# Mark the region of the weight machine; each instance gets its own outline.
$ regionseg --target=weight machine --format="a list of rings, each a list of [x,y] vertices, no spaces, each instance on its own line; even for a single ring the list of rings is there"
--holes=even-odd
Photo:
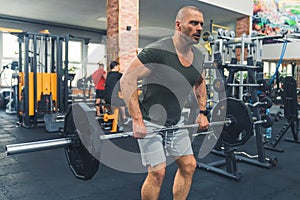
[[[21,33],[11,33],[18,37],[19,49],[19,69],[18,92],[18,111],[19,123],[26,127],[38,126],[38,123],[44,122],[43,117],[46,113],[61,112],[66,112],[68,105],[68,47],[69,35],[62,36],[39,33],[23,32]]]

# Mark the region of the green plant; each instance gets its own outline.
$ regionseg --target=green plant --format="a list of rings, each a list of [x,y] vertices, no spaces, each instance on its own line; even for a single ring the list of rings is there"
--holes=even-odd
[[[71,74],[75,74],[77,69],[79,68],[73,65],[71,66],[69,66],[68,69],[68,73]]]

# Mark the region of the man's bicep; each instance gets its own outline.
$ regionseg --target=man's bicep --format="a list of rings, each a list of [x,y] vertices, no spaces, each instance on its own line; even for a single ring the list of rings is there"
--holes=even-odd
[[[206,95],[206,85],[205,76],[202,72],[202,74],[200,74],[199,79],[198,83],[197,81],[193,88],[196,95],[200,95],[201,96]]]

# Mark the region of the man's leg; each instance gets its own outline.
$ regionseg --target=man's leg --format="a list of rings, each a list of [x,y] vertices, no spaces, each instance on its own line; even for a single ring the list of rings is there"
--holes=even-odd
[[[100,107],[101,99],[100,98],[96,98],[95,106],[96,108],[96,115],[99,116],[100,116],[101,112],[100,111]]]
[[[151,134],[148,139],[138,139],[138,142],[141,154],[142,162],[144,166],[147,166],[148,174],[144,182],[141,190],[141,194],[142,200],[157,200],[159,196],[162,184],[165,176],[166,164],[166,159],[164,147],[162,143],[163,140],[161,134]],[[162,128],[162,126],[154,124],[146,120],[144,120],[148,132],[152,132],[155,129]]]
[[[142,187],[141,194],[142,200],[154,200],[158,199],[163,181],[165,174],[166,163],[162,163],[154,167],[148,167],[148,174],[144,182]]]
[[[175,176],[174,181],[173,190],[174,200],[185,200],[187,197],[189,193],[192,182],[193,175],[195,171],[196,167],[196,161],[194,157],[194,155],[187,155],[176,158],[176,162],[178,166],[178,169]]]
[[[121,119],[123,123],[124,123],[124,122],[126,119],[126,115],[125,106],[119,106],[120,113],[121,115]]]

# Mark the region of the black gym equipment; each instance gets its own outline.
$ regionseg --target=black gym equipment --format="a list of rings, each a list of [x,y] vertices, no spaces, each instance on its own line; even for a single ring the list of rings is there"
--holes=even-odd
[[[221,119],[225,117],[230,119],[235,122],[226,127],[223,128],[223,130],[217,130],[222,132],[218,147],[216,148],[225,147],[222,155],[226,158],[223,160],[212,162],[207,164],[202,162],[198,162],[197,166],[202,169],[225,176],[236,180],[240,180],[240,175],[238,171],[236,158],[234,152],[236,146],[244,144],[253,134],[253,128],[252,130],[253,122],[249,110],[243,102],[239,100],[233,98],[229,98],[220,101],[214,108],[212,112],[212,121]],[[226,169],[224,170],[219,167],[226,165]],[[236,121],[237,117],[242,124]],[[217,152],[216,150],[212,152]]]
[[[198,162],[198,166],[199,168],[237,180],[240,180],[240,173],[238,172],[237,161],[245,161],[255,163],[253,159],[249,160],[249,161],[245,158],[236,154],[236,147],[245,144],[252,135],[253,137],[253,128],[259,125],[264,126],[270,126],[273,124],[271,118],[266,116],[262,118],[258,121],[256,118],[254,121],[251,115],[250,110],[243,101],[233,98],[226,98],[228,99],[221,100],[214,108],[212,112],[212,120],[217,121],[224,117],[234,122],[228,126],[224,126],[218,143],[212,153],[225,157],[225,159],[209,163]],[[220,168],[225,164],[225,170]],[[238,115],[238,121],[235,121],[237,118]],[[215,132],[219,132],[216,129]]]
[[[89,100],[91,95],[92,95],[92,90],[93,82],[91,76],[89,77],[84,77],[80,79],[77,80],[77,85],[76,83],[77,89],[81,90],[81,91],[83,95],[82,97],[77,97],[73,96],[72,99],[73,97],[73,102],[75,102],[75,99],[77,103],[78,101],[78,99],[82,98],[82,101],[86,101],[85,102]],[[95,99],[91,99],[91,101],[95,101]]]
[[[9,100],[10,92],[11,94],[11,89],[7,88],[4,88],[0,90],[0,109],[5,109],[7,104],[8,104]]]
[[[279,132],[280,133],[277,133],[273,139],[265,144],[265,149],[271,150],[279,152],[283,152],[285,150],[277,148],[276,147],[285,134],[287,133],[290,128],[292,133],[293,138],[291,139],[284,139],[287,141],[298,143],[300,143],[300,141],[298,135],[299,124],[298,113],[298,106],[299,108],[297,97],[297,83],[296,81],[293,77],[289,76],[283,79],[283,88],[282,95],[284,110],[284,117],[285,117],[287,121],[286,123]]]
[[[214,48],[214,59],[213,64],[222,76],[217,78],[212,85],[221,100],[226,93],[226,98],[233,97],[244,100],[245,94],[247,95],[249,102],[246,102],[251,112],[252,119],[259,122],[260,120],[269,121],[259,126],[254,122],[255,139],[256,141],[257,155],[244,157],[248,153],[242,155],[228,156],[229,152],[235,149],[225,150],[220,153],[230,161],[225,164],[233,169],[235,165],[234,162],[237,160],[261,167],[270,168],[277,162],[276,158],[270,158],[266,157],[265,153],[263,135],[261,128],[262,127],[272,126],[273,122],[270,116],[264,115],[261,114],[261,108],[267,108],[273,105],[269,98],[260,102],[257,93],[258,91],[263,92],[269,90],[269,85],[267,81],[262,79],[262,71],[263,67],[261,58],[263,41],[273,39],[283,38],[286,33],[282,31],[280,35],[269,37],[254,36],[248,37],[242,36],[238,38],[231,38],[226,36],[221,32],[220,32],[217,40],[210,43]],[[248,51],[247,64],[244,63],[244,55],[246,47]],[[237,62],[236,50],[240,50],[240,63]],[[228,176],[234,174],[237,170],[227,170],[230,172]],[[227,53],[232,50],[231,60],[226,58],[230,57]],[[240,76],[239,81],[234,81],[239,74]],[[243,75],[247,74],[247,80]],[[246,88],[248,93],[244,93]],[[237,174],[234,178],[238,179]]]
[[[237,159],[240,161],[255,165],[261,167],[267,168],[271,168],[274,164],[273,160],[278,158],[272,158],[272,155],[269,159],[266,155],[264,149],[264,143],[262,130],[260,126],[254,126],[255,135],[256,141],[257,152],[257,156],[255,159],[243,156],[237,155]],[[261,66],[256,66],[252,68],[246,68],[246,69],[248,76],[248,83],[252,84],[256,84],[257,83],[256,78],[256,74],[261,71]],[[259,102],[259,99],[257,94],[258,88],[253,87],[249,87],[249,92],[252,104],[255,104]],[[259,121],[262,120],[262,117],[265,118],[268,116],[262,116],[260,113],[260,108],[258,107],[250,107],[251,113],[252,113],[252,117]],[[271,126],[272,124],[273,123],[268,120],[270,124]],[[250,63],[252,61],[246,60]],[[270,117],[267,118],[270,119]]]
[[[64,128],[64,122],[65,114],[59,113],[46,113],[43,118],[45,123],[45,128],[47,132],[58,132],[63,130]]]
[[[71,170],[75,177],[80,179],[87,180],[91,179],[96,173],[98,171],[100,162],[90,152],[85,148],[89,148],[93,141],[89,141],[90,144],[83,143],[78,133],[77,127],[80,126],[76,117],[82,117],[82,115],[76,111],[71,110],[78,108],[78,106],[70,106],[68,111],[65,117],[64,132],[64,138],[71,138],[72,143],[65,147],[65,152],[68,163]],[[95,143],[97,142],[101,143],[101,141],[98,141],[97,138],[93,138]],[[78,120],[84,123],[87,122],[84,120]],[[89,135],[85,133],[81,135]],[[90,125],[89,129],[93,128]],[[95,132],[93,136],[97,135]],[[87,116],[86,113],[82,113]],[[86,139],[83,141],[87,141]]]

